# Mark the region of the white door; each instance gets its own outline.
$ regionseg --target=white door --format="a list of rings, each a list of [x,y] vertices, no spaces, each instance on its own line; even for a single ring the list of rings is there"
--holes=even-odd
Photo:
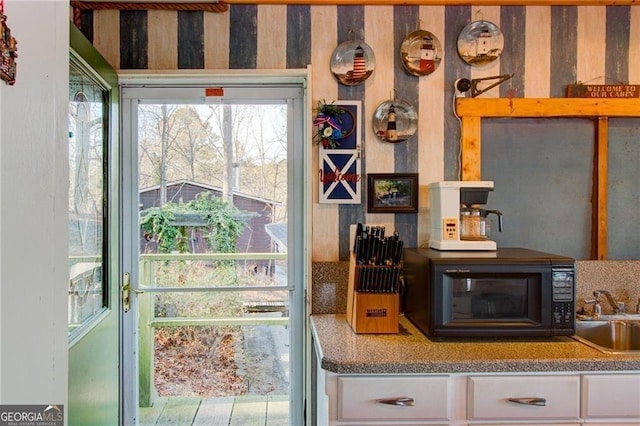
[[[306,137],[306,75],[284,76],[247,75],[231,77],[141,78],[122,76],[121,95],[123,130],[123,209],[124,271],[130,275],[129,307],[125,306],[123,342],[125,379],[124,424],[163,422],[159,407],[181,407],[180,422],[207,422],[202,416],[218,403],[230,408],[230,416],[253,416],[252,410],[283,424],[299,425],[304,423],[305,306],[304,292],[308,268],[307,229],[308,181],[304,180],[309,149]]]

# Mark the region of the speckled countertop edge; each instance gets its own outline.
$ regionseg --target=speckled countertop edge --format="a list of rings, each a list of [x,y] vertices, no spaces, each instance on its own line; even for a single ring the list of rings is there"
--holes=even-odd
[[[404,317],[400,317],[400,330],[398,334],[377,335],[355,334],[347,322],[345,315],[335,314],[311,315],[312,332],[321,367],[325,370],[339,374],[399,374],[520,372],[550,372],[627,371],[640,370],[640,355],[613,355],[605,354],[568,337],[561,337],[545,339],[499,340],[462,340],[432,341],[421,333]]]

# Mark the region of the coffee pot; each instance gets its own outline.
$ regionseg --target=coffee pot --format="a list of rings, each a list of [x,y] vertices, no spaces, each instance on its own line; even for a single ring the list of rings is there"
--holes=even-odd
[[[497,210],[491,210],[480,208],[487,204],[489,193],[493,191],[495,184],[491,181],[443,181],[428,183],[430,203],[430,228],[429,247],[438,250],[497,250],[497,243],[489,239],[490,233],[490,221],[487,216],[493,214],[498,216],[498,229],[502,232],[502,213]]]
[[[502,213],[498,210],[489,210],[480,208],[478,205],[473,205],[469,207],[462,207],[460,215],[461,228],[460,233],[460,239],[467,241],[481,241],[486,240],[490,237],[491,229],[491,223],[488,217],[489,214],[495,214],[498,218],[498,228],[499,232],[502,232]]]

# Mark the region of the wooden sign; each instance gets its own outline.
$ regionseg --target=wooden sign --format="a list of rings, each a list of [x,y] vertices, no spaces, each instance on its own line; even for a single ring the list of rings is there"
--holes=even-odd
[[[342,115],[341,122],[345,127],[354,129],[348,135],[340,140],[339,146],[332,148],[324,148],[321,144],[319,148],[319,203],[330,204],[360,204],[362,195],[361,185],[361,153],[362,145],[360,133],[360,126],[361,118],[360,111],[361,101],[337,101],[334,103],[350,113]]]
[[[640,85],[614,84],[597,85],[577,84],[576,85],[567,85],[567,97],[572,98],[610,98],[614,99],[635,98],[640,98]]]

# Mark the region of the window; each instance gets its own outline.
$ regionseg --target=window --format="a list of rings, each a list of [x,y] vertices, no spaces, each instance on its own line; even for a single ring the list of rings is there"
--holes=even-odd
[[[101,312],[105,309],[107,303],[104,252],[106,246],[104,242],[106,198],[105,150],[108,91],[92,77],[83,65],[72,56],[70,64],[69,107],[68,117],[69,121],[69,262],[68,327],[69,335],[73,336]]]

